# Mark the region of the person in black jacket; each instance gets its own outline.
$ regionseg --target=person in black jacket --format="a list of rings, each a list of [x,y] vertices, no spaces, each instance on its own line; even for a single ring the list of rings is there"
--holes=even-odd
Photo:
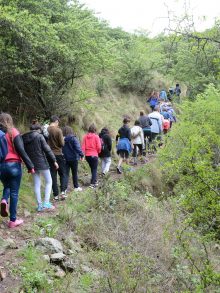
[[[76,136],[74,135],[73,130],[70,126],[65,126],[63,129],[64,141],[63,152],[66,162],[66,177],[67,183],[66,181],[66,186],[68,186],[69,176],[70,170],[71,168],[73,183],[74,187],[74,191],[82,191],[82,187],[79,187],[78,180],[78,161],[83,159],[84,155],[81,149],[80,143]]]
[[[99,155],[100,159],[101,157],[102,165],[102,174],[104,175],[109,171],[111,163],[111,154],[112,144],[112,140],[110,136],[109,130],[107,128],[103,128],[100,133],[99,136],[101,140],[101,148],[102,146],[101,152]]]
[[[52,180],[50,172],[49,163],[48,165],[47,157],[52,163],[53,161],[54,167],[58,169],[58,164],[57,164],[55,156],[46,141],[41,131],[41,125],[37,124],[30,125],[30,132],[23,134],[22,139],[23,137],[24,146],[25,150],[33,163],[34,164],[35,172],[33,175],[34,185],[34,190],[38,206],[37,211],[49,210],[53,210],[54,206],[50,202],[50,196],[52,188]],[[41,174],[44,178],[45,182],[44,198],[44,202],[42,204],[41,193]]]
[[[3,161],[0,162],[0,179],[3,185],[3,191],[1,203],[0,207],[1,217],[8,217],[10,212],[10,220],[8,223],[8,228],[14,228],[18,226],[23,224],[23,219],[17,219],[17,206],[19,194],[20,185],[22,176],[22,169],[21,164],[23,160],[27,168],[29,173],[35,173],[34,166],[24,149],[23,142],[20,135],[19,131],[15,128],[13,124],[13,120],[10,114],[6,113],[0,113],[0,129],[5,133],[5,137],[7,142],[8,150],[7,154]],[[9,203],[9,197],[10,199],[10,206]]]

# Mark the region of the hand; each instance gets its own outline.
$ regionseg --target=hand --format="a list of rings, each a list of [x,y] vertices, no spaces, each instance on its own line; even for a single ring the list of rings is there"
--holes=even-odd
[[[28,173],[34,174],[35,172],[34,168],[33,168],[29,170],[28,169]]]
[[[56,171],[59,167],[59,166],[57,162],[54,162],[54,167],[55,165]]]

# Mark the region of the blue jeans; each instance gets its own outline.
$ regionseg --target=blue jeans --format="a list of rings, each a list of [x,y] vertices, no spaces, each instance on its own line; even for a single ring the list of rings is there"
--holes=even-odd
[[[4,199],[8,202],[10,196],[10,209],[9,207],[10,214],[10,218],[11,222],[16,220],[17,207],[18,199],[18,195],[21,181],[22,173],[21,163],[17,162],[2,162],[4,163],[0,163],[0,179],[3,184],[3,194],[2,199]]]

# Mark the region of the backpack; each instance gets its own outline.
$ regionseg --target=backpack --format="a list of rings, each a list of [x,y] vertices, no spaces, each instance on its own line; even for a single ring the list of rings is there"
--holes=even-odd
[[[5,159],[8,153],[8,145],[6,137],[4,132],[0,130],[0,162],[3,162]]]

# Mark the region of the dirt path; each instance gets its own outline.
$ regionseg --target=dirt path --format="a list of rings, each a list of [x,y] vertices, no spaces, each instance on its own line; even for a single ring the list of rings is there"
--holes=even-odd
[[[21,279],[19,276],[19,274],[14,271],[19,265],[22,260],[22,256],[18,254],[29,242],[36,239],[36,235],[33,234],[33,224],[38,222],[40,218],[48,218],[48,214],[50,218],[54,218],[59,214],[59,210],[57,208],[54,213],[31,213],[26,210],[18,211],[19,215],[18,216],[24,218],[24,224],[21,226],[14,229],[8,229],[7,224],[8,219],[2,218],[2,222],[0,225],[0,279],[2,276],[3,280],[0,280],[0,293],[8,293],[15,292],[15,288],[19,288],[21,285]],[[109,173],[110,177],[114,180],[116,180],[123,177],[123,174],[117,174],[116,170],[111,169]],[[144,165],[144,163],[140,163],[136,166],[130,165],[132,171],[136,170]],[[65,201],[54,202],[55,206],[61,205],[65,205]],[[147,163],[151,162],[155,159],[155,155],[149,157]],[[82,190],[85,190],[89,187],[84,185]]]

